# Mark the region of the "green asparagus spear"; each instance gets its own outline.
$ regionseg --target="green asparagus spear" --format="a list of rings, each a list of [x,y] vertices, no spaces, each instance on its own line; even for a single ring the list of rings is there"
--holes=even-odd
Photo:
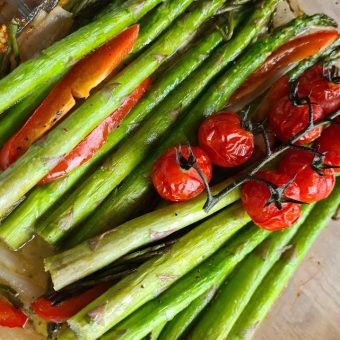
[[[43,138],[31,146],[28,151],[5,171],[0,176],[0,216],[4,216],[8,210],[17,202],[42,178],[59,163],[60,159],[68,153],[114,110],[119,107],[127,96],[145,79],[149,76],[194,33],[195,29],[204,21],[216,12],[224,0],[206,0],[200,2],[192,11],[176,21],[161,38],[131,64],[87,100],[77,109]],[[151,0],[141,2],[143,6],[138,10],[139,14]],[[80,120],[87,123],[79,125]],[[65,222],[69,224],[67,216]],[[94,196],[92,202],[97,200]]]
[[[139,51],[146,47],[160,32],[169,26],[171,22],[181,14],[194,0],[188,1],[189,0],[181,1],[179,5],[178,1],[170,1],[168,0],[158,7],[154,11],[151,15],[144,18],[138,39],[131,54],[127,57],[129,59],[136,55]],[[231,1],[229,8],[222,8],[226,11],[231,11],[234,9],[239,7],[237,1]],[[245,0],[240,4],[243,5],[252,0]],[[229,0],[227,3],[229,4]]]
[[[142,246],[156,241],[165,237],[210,215],[236,201],[240,198],[240,194],[237,190],[216,205],[207,215],[202,208],[206,200],[206,194],[203,194],[196,198],[188,202],[173,204],[166,207],[141,216],[125,223],[108,232],[81,244],[74,248],[45,259],[45,269],[50,272],[54,285],[57,290],[86,276],[100,269],[124,255]],[[218,189],[223,188],[231,180],[227,180],[214,187],[212,192],[218,192]]]
[[[185,79],[200,65],[208,58],[210,53],[224,40],[220,32],[216,30],[200,41],[179,59],[167,72],[154,82],[151,88],[137,105],[116,129],[109,136],[105,144],[94,156],[89,162],[75,170],[66,177],[46,185],[34,188],[23,203],[11,213],[1,226],[0,231],[0,236],[12,249],[16,249],[21,246],[33,236],[34,230],[34,226],[39,218],[50,209],[53,209],[53,204],[58,204],[58,200],[73,187],[78,182],[80,178],[82,179],[111,151],[126,134],[138,126],[157,104],[161,102],[169,93]]]
[[[75,245],[89,237],[98,234],[98,231],[105,231],[116,221],[121,221],[128,217],[145,199],[149,193],[152,187],[150,176],[150,170],[155,160],[169,147],[183,143],[194,143],[197,128],[203,117],[217,111],[222,108],[227,100],[249,75],[265,60],[268,55],[285,41],[300,32],[304,30],[313,22],[323,21],[322,17],[316,17],[310,18],[302,17],[285,27],[277,29],[272,36],[266,38],[254,44],[245,55],[241,56],[237,63],[220,79],[218,84],[214,85],[207,90],[185,117],[165,140],[161,144],[145,162],[141,165],[125,180],[117,191],[113,191],[86,222],[82,226],[72,239],[68,240],[68,245]],[[231,54],[233,50],[233,41],[231,41],[226,52]],[[255,20],[248,23],[252,27],[262,26]],[[180,90],[186,88],[180,87],[176,92],[180,93]],[[237,42],[238,36],[234,38]],[[269,1],[264,4],[268,5]],[[186,86],[184,82],[182,86]]]
[[[178,3],[178,0],[172,0],[164,3],[153,11],[146,22],[141,24],[139,35],[133,50],[133,54],[137,54],[146,44],[150,44],[157,36],[169,26],[172,21],[182,13],[194,0],[188,0]],[[43,84],[29,96],[6,113],[6,119],[4,118],[0,120],[0,147],[10,137],[14,134],[17,130],[28,118],[31,112],[48,92],[46,91],[52,87],[47,84]],[[83,1],[82,4],[77,3],[71,4],[67,4],[67,8],[73,12],[77,12],[89,3]],[[122,1],[116,1],[114,6],[121,5]],[[49,82],[55,83],[57,79]]]
[[[308,206],[304,210],[300,219],[290,230],[273,234],[268,238],[251,254],[242,262],[237,266],[243,268],[249,265],[249,280],[254,278],[250,275],[255,273],[258,268],[258,264],[269,267],[271,259],[267,256],[263,263],[258,257],[260,254],[261,257],[261,250],[266,250],[262,255],[268,254],[267,250],[274,249],[279,250],[284,246],[286,241],[288,242],[290,238],[300,227],[306,219],[312,208],[312,206]],[[183,334],[187,334],[189,329],[192,327],[194,319],[198,328],[201,325],[195,320],[199,314],[208,304],[213,296],[209,296],[209,299],[206,298],[207,292],[196,299],[184,310],[180,313],[171,321],[165,327],[160,337],[161,340],[174,339],[178,339],[183,337]],[[240,290],[246,294],[248,289],[244,289],[244,281],[240,281],[236,291]],[[236,294],[235,295],[234,291],[227,303],[234,303],[238,302]],[[231,277],[231,281],[236,281],[240,274],[235,274],[233,273]],[[221,295],[214,295],[214,299],[219,303],[218,300]],[[215,283],[216,290],[221,286],[222,282],[221,280],[218,285]],[[252,266],[252,257],[257,263],[257,265]],[[273,258],[280,255],[278,252],[273,254]],[[229,313],[224,315],[228,317]]]
[[[334,52],[340,45],[340,37],[338,37],[334,42],[327,47],[317,52],[317,53],[301,62],[287,74],[291,82],[292,81],[297,80],[301,75],[304,72],[313,66],[322,59],[326,58],[331,57]]]
[[[137,40],[132,52],[128,57],[129,59],[134,57],[137,53],[147,46],[180,15],[183,13],[194,0],[184,0],[180,1],[176,0],[167,0],[157,7],[154,11],[150,16],[146,17],[142,24],[138,39]]]
[[[340,183],[337,183],[336,187],[329,198],[317,204],[309,216],[304,224],[292,241],[292,247],[282,255],[280,259],[270,271],[257,289],[249,302],[229,334],[228,339],[232,340],[239,339],[250,339],[256,330],[256,329],[267,313],[296,270],[299,265],[308,252],[320,233],[328,224],[331,217],[339,206],[340,202]]]
[[[50,243],[55,244],[68,232],[77,226],[91,213],[95,210],[98,206],[122,180],[141,162],[156,145],[160,137],[168,131],[183,110],[185,110],[202,91],[208,82],[214,76],[229,63],[235,59],[267,22],[277,3],[277,0],[267,0],[264,6],[253,14],[250,21],[245,25],[243,30],[226,46],[221,47],[214,56],[190,77],[154,111],[152,115],[115,153],[110,156],[103,166],[93,173],[82,186],[75,190],[69,198],[40,224],[38,233]],[[98,228],[99,230],[108,229],[101,226],[112,218],[105,216],[105,222],[101,210],[100,217],[96,213],[95,222],[95,230],[92,224],[83,229],[86,234],[91,230],[90,235]],[[66,215],[68,224],[66,231],[64,227]],[[97,225],[98,220],[104,221]]]
[[[176,340],[182,338],[184,338],[188,330],[195,320],[210,302],[214,296],[216,292],[215,286],[212,288],[205,292],[194,300],[185,308],[172,319],[166,325],[159,336],[159,340]]]
[[[61,3],[64,9],[68,11],[73,13],[76,16],[81,16],[83,12],[89,9],[91,10],[98,5],[100,5],[97,3],[103,3],[103,1],[101,0],[66,0]],[[115,6],[119,6],[123,4],[125,0],[111,0],[109,6],[106,6],[103,11],[100,11],[97,15],[97,16],[104,15],[101,13],[111,9],[111,7]],[[105,5],[105,0],[104,3]]]
[[[196,326],[190,331],[189,339],[196,339],[200,334],[204,334],[205,339],[214,339],[212,340],[226,339],[232,327],[250,299],[256,289],[261,283],[262,280],[278,259],[300,227],[305,219],[312,210],[313,205],[309,205],[304,208],[302,216],[294,226],[286,230],[274,233],[242,262],[238,266],[230,279],[222,286],[205,312],[197,321]]]
[[[139,267],[136,272],[123,279],[94,301],[67,321],[78,336],[94,339],[103,334],[142,305],[155,297],[220,248],[226,240],[230,238],[234,233],[251,220],[239,203],[226,209],[199,225],[177,241],[168,252],[148,261]]]
[[[7,140],[18,131],[29,117],[33,111],[40,103],[60,77],[54,77],[54,78],[38,87],[32,94],[25,98],[20,102],[5,112],[0,118],[0,147],[2,147]]]
[[[152,330],[148,336],[148,339],[151,340],[156,340],[160,337],[159,336],[163,329],[166,324],[166,322],[160,324]]]
[[[46,269],[50,271],[57,288],[59,289],[64,285],[72,282],[89,274],[113,261],[124,254],[124,251],[130,251],[149,242],[148,236],[150,231],[149,226],[150,221],[157,221],[159,215],[164,214],[164,210],[162,209],[154,213],[145,215],[142,220],[136,219],[114,229],[114,232],[104,234],[94,239],[97,245],[95,253],[90,249],[88,243],[85,242],[76,247],[46,260]],[[267,37],[264,41],[271,46],[277,46],[276,40],[282,41],[284,35],[282,32],[290,32],[286,35],[296,34],[299,30],[295,27],[299,27],[301,31],[305,26],[314,22],[319,21],[320,17],[315,17],[309,18],[303,17],[293,22],[292,26],[288,26],[277,31],[271,39]],[[199,213],[198,212],[205,197],[204,195],[193,201],[180,205],[171,206],[166,208],[171,210],[171,207],[182,207],[183,213],[187,209],[194,207],[196,212],[194,218],[190,219],[189,224],[193,223],[196,217],[196,221],[207,215],[203,212]],[[171,231],[174,218],[171,213],[163,230],[168,235]],[[239,62],[232,70],[238,67],[240,63],[241,67],[236,74],[237,79],[244,69],[250,68],[249,65]],[[176,144],[175,136],[181,141],[181,134],[174,134],[169,140],[172,145]],[[264,48],[261,41],[255,45],[256,57],[252,56],[251,60],[258,58],[258,44]],[[189,122],[197,123],[194,115],[194,119],[184,120],[188,132],[189,130]],[[182,221],[175,229],[174,231],[187,226],[186,221]],[[199,109],[204,109],[203,104],[199,101],[201,105],[199,108],[195,106],[197,111]],[[227,79],[234,73],[229,71]],[[245,54],[247,62],[249,58],[249,54]],[[88,267],[89,262],[96,264]],[[221,204],[219,209],[227,205]],[[219,93],[228,86],[225,85]],[[292,31],[287,27],[293,27]],[[244,73],[241,77],[247,77]],[[129,229],[125,226],[133,226]],[[256,60],[251,62],[257,64]],[[179,128],[179,132],[184,131]],[[200,202],[197,206],[195,202]],[[98,240],[103,241],[98,244]],[[131,234],[133,230],[135,234]],[[267,53],[270,53],[267,48]]]
[[[115,7],[110,11],[93,22],[66,37],[43,51],[39,57],[29,60],[22,64],[6,77],[0,80],[0,112],[2,112],[11,106],[16,102],[26,96],[38,86],[49,80],[52,76],[56,75],[64,71],[76,61],[127,27],[136,22],[159,3],[163,0],[129,0],[119,8]]]
[[[222,283],[225,278],[242,259],[268,236],[269,232],[262,230],[251,223],[229,241],[220,249],[200,265],[196,267],[170,287],[164,293],[145,304],[139,309],[113,328],[103,336],[103,340],[114,339],[140,339],[154,327],[163,322],[171,320],[179,311],[183,310],[186,306],[203,292],[207,292],[208,295],[213,295],[217,287]],[[161,334],[160,339],[163,339]]]

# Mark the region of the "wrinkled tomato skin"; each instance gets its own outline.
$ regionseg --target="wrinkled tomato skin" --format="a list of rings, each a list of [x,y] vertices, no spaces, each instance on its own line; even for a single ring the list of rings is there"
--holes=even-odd
[[[236,167],[245,163],[252,155],[254,151],[254,135],[242,128],[240,116],[235,113],[229,112],[222,112],[209,117],[200,125],[198,137],[200,146],[207,154],[213,164],[223,167]]]
[[[321,152],[326,154],[325,161],[326,164],[334,166],[340,166],[340,125],[338,124],[332,124],[331,126],[324,130],[321,136],[316,143],[316,149]],[[335,169],[334,168],[335,172],[340,172],[340,169]],[[338,120],[340,124],[340,119],[340,117]]]
[[[317,65],[317,66],[307,71],[300,77],[299,82],[299,96],[307,96],[309,95],[314,98],[314,102],[318,103],[322,107],[324,112],[324,116],[328,115],[336,110],[340,107],[340,85],[330,82],[326,79],[323,78],[323,69],[321,65]]]
[[[301,131],[308,126],[309,118],[309,110],[307,105],[294,106],[287,95],[286,97],[281,98],[277,104],[273,106],[269,114],[269,122],[270,126],[277,136],[282,142],[286,142],[290,140]],[[303,145],[312,142],[320,136],[324,127],[318,127],[308,132],[295,143],[298,145]],[[321,106],[316,104],[312,104],[314,122],[316,122],[323,118],[324,115]],[[311,98],[312,102],[316,102]]]
[[[177,147],[172,147],[167,150],[154,164],[152,171],[151,177],[154,187],[162,198],[168,201],[175,202],[187,201],[199,195],[205,188],[202,180],[197,172],[193,167],[188,170],[184,170],[177,164],[176,153],[178,149]],[[208,182],[211,180],[212,174],[212,166],[208,156],[206,154],[200,147],[192,147],[192,151],[197,160],[197,164],[205,176]],[[180,148],[185,159],[189,157],[188,146],[185,145]]]
[[[241,197],[243,206],[255,224],[264,229],[271,231],[279,230],[290,227],[293,224],[299,219],[301,212],[301,208],[299,204],[293,203],[282,203],[282,210],[279,210],[272,202],[269,206],[265,206],[270,196],[269,190],[265,184],[254,180],[250,180],[243,185]],[[288,176],[282,173],[274,171],[262,171],[257,174],[256,177],[265,179],[280,187],[286,184],[290,179]],[[285,195],[290,198],[297,200],[300,200],[300,191],[299,187],[296,183],[292,183],[285,191]]]
[[[313,170],[311,166],[313,159],[313,154],[300,150],[290,150],[280,162],[279,169],[291,178],[295,175],[295,183],[297,183],[300,188],[301,201],[307,203],[313,203],[324,199],[328,197],[332,191],[335,185],[335,174],[333,169],[328,169],[322,170],[325,176],[321,176]]]

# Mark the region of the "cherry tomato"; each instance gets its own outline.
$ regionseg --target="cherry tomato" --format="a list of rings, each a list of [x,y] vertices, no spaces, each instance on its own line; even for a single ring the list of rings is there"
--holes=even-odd
[[[6,327],[15,328],[17,327],[24,328],[28,320],[28,318],[21,310],[16,308],[4,299],[0,298],[0,326],[2,327]]]
[[[252,155],[254,150],[254,137],[252,133],[241,127],[241,119],[238,114],[230,112],[223,112],[221,113],[215,114],[207,118],[200,127],[198,137],[200,146],[207,154],[213,164],[223,167],[234,167],[239,166],[246,162]]]
[[[308,105],[304,105],[294,106],[287,95],[279,100],[277,104],[273,106],[273,107],[269,114],[269,122],[270,126],[280,140],[284,142],[291,140],[294,136],[303,130],[308,125],[309,117],[309,110]],[[296,144],[301,145],[309,143],[319,137],[323,129],[322,127],[318,127],[306,133]],[[316,122],[323,118],[323,111],[320,105],[312,104],[314,122]],[[312,97],[310,101],[315,102]]]
[[[335,175],[333,169],[328,169],[322,170],[323,176],[319,175],[316,171],[313,170],[311,165],[313,160],[314,155],[306,151],[300,150],[290,150],[287,154],[281,161],[279,167],[281,171],[285,173],[290,177],[296,176],[295,181],[300,188],[301,202],[312,203],[327,198],[333,189],[335,184]]]
[[[315,103],[318,103],[323,109],[325,116],[332,112],[336,110],[340,107],[340,85],[330,82],[326,79],[323,78],[323,70],[322,66],[318,65],[313,68],[307,71],[300,77],[299,82],[299,95],[302,96],[311,95],[313,98]]]
[[[167,150],[155,163],[152,170],[151,178],[155,188],[162,198],[169,201],[176,202],[189,200],[199,195],[204,189],[204,184],[197,171],[193,168],[186,170],[181,167],[178,163],[176,155],[179,148],[177,147],[172,147]],[[208,182],[211,180],[212,174],[212,166],[208,156],[206,154],[200,147],[192,147],[193,154],[196,158],[197,164],[201,171],[202,171]],[[189,147],[184,145],[185,146],[181,146],[181,151],[186,160],[189,156]]]
[[[252,219],[255,224],[266,230],[275,231],[289,227],[299,219],[301,211],[300,205],[295,203],[283,203],[281,211],[272,203],[266,207],[266,204],[270,196],[270,192],[266,184],[254,180],[250,180],[243,185],[241,198],[243,206]],[[264,179],[280,187],[289,182],[290,178],[286,175],[282,173],[274,171],[261,171],[255,176]],[[300,200],[300,189],[296,183],[292,183],[284,192],[285,196],[296,200]]]
[[[340,166],[340,124],[332,124],[331,126],[324,130],[320,138],[317,140],[316,145],[317,150],[323,153],[326,153],[325,162],[327,164],[335,166]],[[335,169],[336,172],[340,172],[340,169]],[[340,117],[336,120],[340,123]]]

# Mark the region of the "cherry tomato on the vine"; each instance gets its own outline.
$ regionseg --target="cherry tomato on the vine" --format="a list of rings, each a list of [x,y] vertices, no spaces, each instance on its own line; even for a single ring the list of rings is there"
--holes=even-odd
[[[310,95],[314,99],[313,101],[322,107],[325,115],[327,115],[332,112],[336,110],[340,107],[340,85],[329,81],[323,77],[323,69],[321,65],[318,65],[313,68],[303,73],[299,80],[299,96],[305,96]]]
[[[242,203],[244,208],[252,219],[254,223],[264,229],[275,231],[289,227],[299,219],[301,211],[300,205],[296,203],[282,203],[282,210],[278,209],[273,202],[267,206],[265,205],[270,197],[270,192],[266,184],[255,180],[250,180],[243,185],[242,190]],[[255,175],[258,178],[264,179],[277,186],[281,187],[288,183],[290,179],[287,175],[276,171],[261,171]],[[296,183],[292,183],[287,188],[283,194],[287,197],[296,200],[300,200],[300,191],[299,187]]]
[[[335,123],[331,125],[331,126],[324,130],[321,136],[316,143],[316,148],[318,151],[326,154],[325,161],[326,164],[334,166],[340,166],[340,125]],[[337,172],[340,172],[340,169],[333,169]],[[340,123],[340,117],[336,120]]]
[[[309,118],[309,109],[308,105],[301,105],[295,106],[290,100],[288,96],[284,96],[272,109],[269,114],[269,122],[270,126],[280,140],[286,142],[290,140],[301,131],[308,126]],[[316,139],[320,136],[323,129],[322,127],[317,127],[308,132],[295,143],[301,145],[309,143]],[[323,111],[322,107],[316,104],[312,104],[313,116],[313,121],[316,122],[323,118]],[[311,98],[312,103],[316,102]]]
[[[290,150],[281,161],[279,167],[281,171],[285,173],[290,177],[296,176],[295,178],[295,182],[300,188],[301,201],[307,203],[312,203],[327,198],[333,190],[335,183],[335,175],[333,169],[322,169],[323,176],[319,175],[312,167],[314,155],[309,152],[301,150]]]
[[[223,167],[234,167],[239,166],[246,162],[252,155],[254,150],[254,138],[253,134],[242,127],[240,115],[230,112],[221,112],[208,117],[202,124],[199,129],[199,133],[198,137],[200,146],[204,149],[213,164]]]
[[[199,195],[205,189],[203,181],[197,171],[193,168],[186,170],[179,165],[177,154],[180,150],[183,156],[187,159],[189,158],[189,147],[185,145],[182,146],[170,148],[155,162],[152,171],[151,178],[155,188],[161,197],[166,200],[174,202],[177,202],[189,200]],[[197,165],[204,175],[208,182],[211,180],[212,174],[212,166],[208,156],[206,154],[200,147],[191,147],[192,152],[196,159]]]

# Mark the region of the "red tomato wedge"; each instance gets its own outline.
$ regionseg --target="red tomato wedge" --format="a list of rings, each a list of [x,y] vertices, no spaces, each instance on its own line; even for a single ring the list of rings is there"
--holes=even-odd
[[[279,48],[267,58],[266,62],[252,74],[233,96],[230,101],[232,104],[236,102],[250,94],[258,90],[274,75],[291,65],[311,56],[330,45],[340,35],[334,30],[327,30],[313,33],[308,35],[302,36],[290,41]]]
[[[139,25],[134,25],[109,41],[104,45],[77,63],[65,77],[56,85],[45,99],[35,111],[22,128],[7,142],[0,151],[0,165],[2,169],[5,169],[18,159],[33,143],[44,135],[48,131],[75,106],[77,98],[86,98],[91,90],[103,81],[121,62],[126,55],[132,50],[138,35],[139,29]]]
[[[138,102],[149,87],[151,81],[149,77],[139,85],[123,103],[120,108],[116,110],[109,116],[82,141],[46,176],[40,181],[40,184],[46,184],[64,176],[74,169],[83,164],[93,157],[94,153],[98,151],[105,143],[111,131],[119,125],[120,123]]]
[[[24,328],[28,320],[28,318],[21,310],[16,308],[8,302],[3,299],[0,298],[0,326],[3,327],[8,327],[13,328],[17,327]]]
[[[45,298],[39,298],[32,303],[31,307],[35,314],[44,320],[51,322],[61,323],[66,321],[95,299],[105,292],[111,285],[107,283],[104,283],[92,288],[85,292],[77,296],[63,302],[58,305],[54,306],[52,305],[51,301]]]

